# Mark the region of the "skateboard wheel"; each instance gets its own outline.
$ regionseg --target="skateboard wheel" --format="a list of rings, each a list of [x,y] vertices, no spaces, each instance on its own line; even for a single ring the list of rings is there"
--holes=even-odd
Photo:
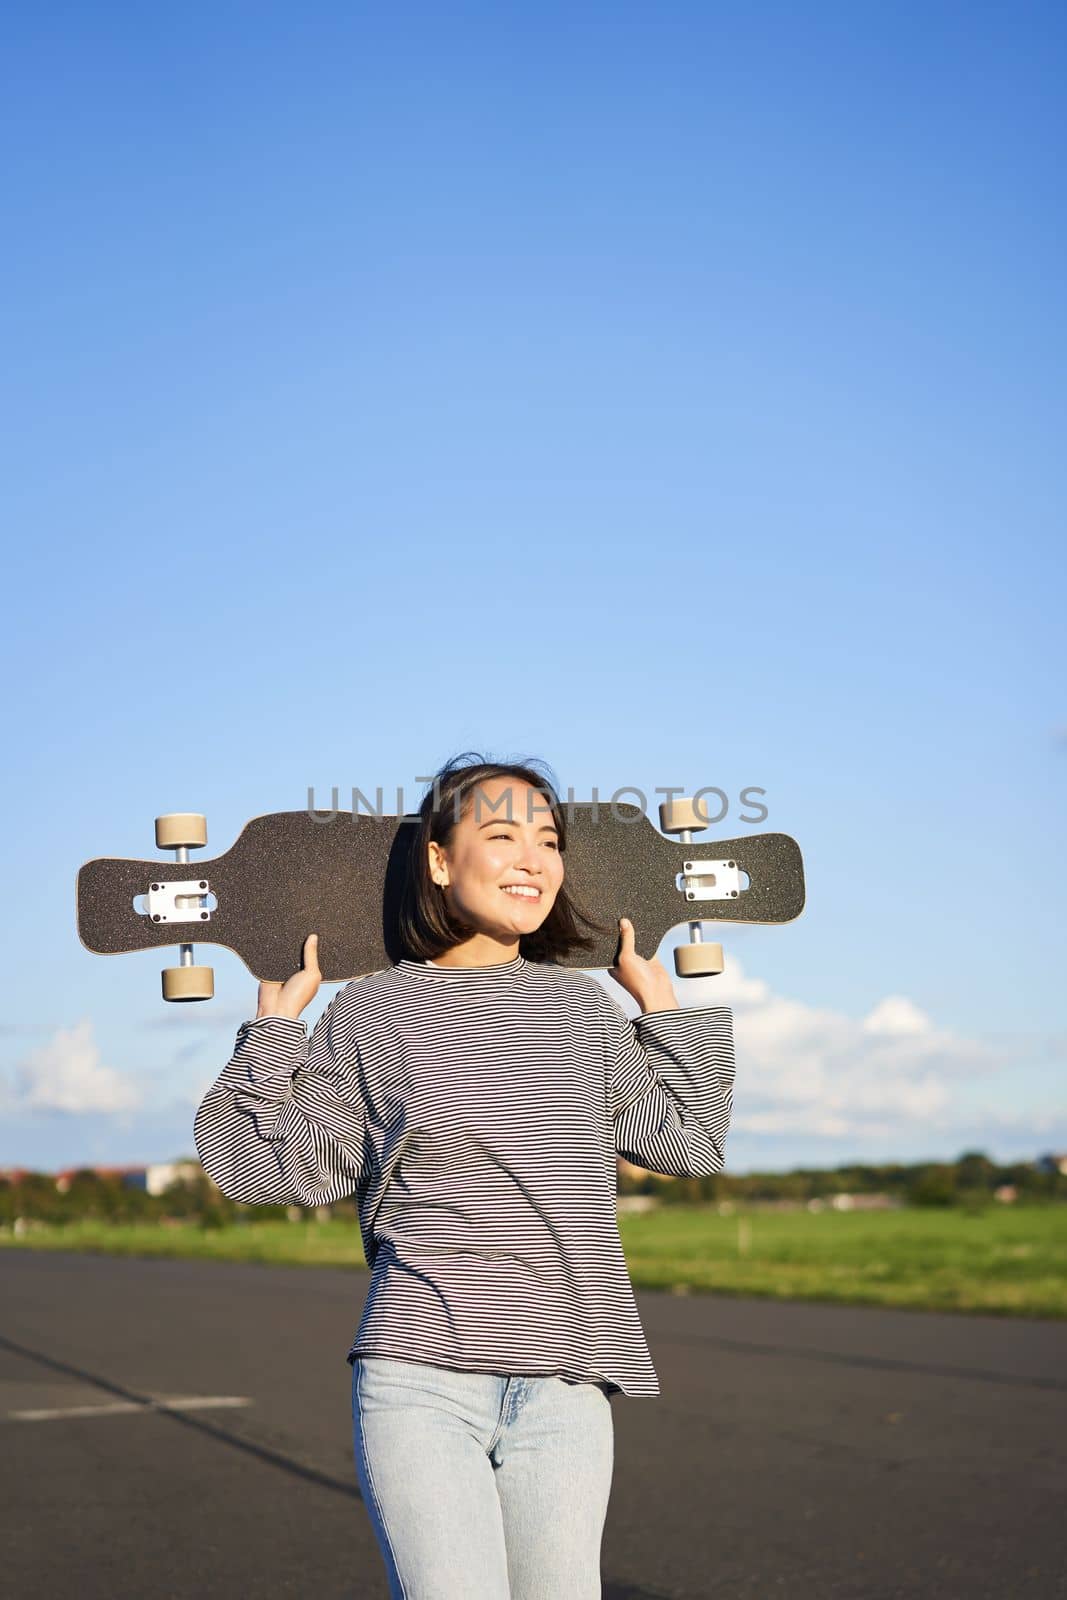
[[[681,944],[674,948],[674,962],[677,975],[683,977],[708,976],[721,974],[724,968],[723,949],[720,943],[701,942]]]
[[[162,990],[164,1001],[194,1001],[211,999],[214,994],[213,968],[205,966],[189,965],[162,969]]]
[[[682,797],[674,800],[662,802],[659,807],[660,827],[664,833],[679,833],[683,831],[700,831],[708,828],[710,824],[706,811],[702,812],[691,797]]]
[[[205,846],[207,841],[206,817],[202,814],[180,813],[164,815],[155,819],[155,834],[157,848],[162,849]]]

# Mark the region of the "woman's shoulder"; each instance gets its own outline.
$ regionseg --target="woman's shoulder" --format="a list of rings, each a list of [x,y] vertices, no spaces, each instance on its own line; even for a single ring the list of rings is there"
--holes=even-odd
[[[346,1009],[350,1007],[357,1008],[362,1004],[372,1004],[396,990],[396,965],[351,978],[338,993],[337,999],[345,1002]]]
[[[389,1036],[389,1020],[394,1017],[402,986],[395,981],[394,968],[387,968],[350,979],[334,996],[328,1007],[331,1028],[339,1037],[354,1040],[361,1044]]]
[[[594,975],[592,970],[549,962],[530,962],[527,967],[535,979],[562,991],[593,1001],[605,992],[604,987]]]

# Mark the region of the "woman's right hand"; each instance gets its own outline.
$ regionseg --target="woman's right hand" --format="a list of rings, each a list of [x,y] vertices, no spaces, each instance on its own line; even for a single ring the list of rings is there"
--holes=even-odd
[[[322,981],[317,952],[317,934],[308,934],[303,945],[303,968],[284,981],[261,981],[259,986],[257,1017],[276,1015],[296,1019],[315,996]]]

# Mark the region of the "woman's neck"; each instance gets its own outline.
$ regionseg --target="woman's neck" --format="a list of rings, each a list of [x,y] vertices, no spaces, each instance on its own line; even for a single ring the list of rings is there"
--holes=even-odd
[[[485,935],[478,934],[466,941],[453,947],[432,960],[432,965],[454,967],[480,967],[503,964],[514,960],[520,953],[518,940],[506,944]]]

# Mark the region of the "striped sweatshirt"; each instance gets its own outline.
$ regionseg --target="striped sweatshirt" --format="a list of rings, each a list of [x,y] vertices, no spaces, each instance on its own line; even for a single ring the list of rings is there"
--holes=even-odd
[[[734,1061],[731,1010],[724,1006],[654,1011],[631,1020],[603,986],[585,971],[518,957],[483,967],[445,967],[409,959],[346,984],[323,1010],[308,1041],[305,1022],[270,1015],[239,1026],[234,1054],[195,1113],[194,1138],[203,1167],[225,1195],[240,1202],[321,1205],[354,1194],[370,1280],[362,1316],[346,1357],[385,1356],[466,1371],[561,1376],[637,1397],[661,1393],[633,1295],[618,1228],[616,1153],[655,1173],[700,1176],[722,1171],[732,1104]]]

